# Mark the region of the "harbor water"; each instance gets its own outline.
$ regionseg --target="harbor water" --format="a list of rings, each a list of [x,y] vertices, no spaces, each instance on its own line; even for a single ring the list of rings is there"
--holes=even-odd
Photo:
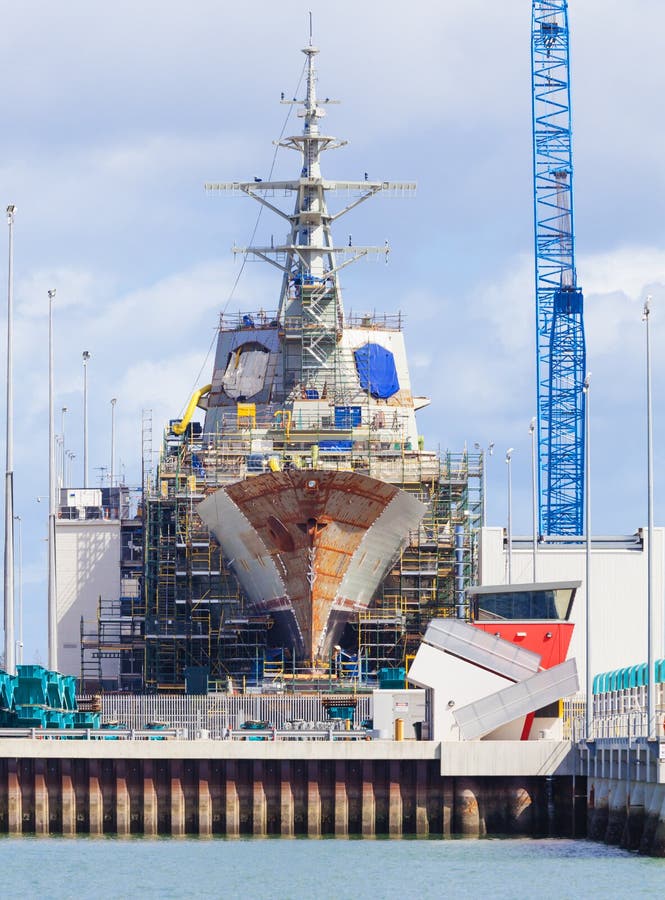
[[[665,860],[640,857],[615,848],[586,841],[489,839],[475,840],[282,840],[62,838],[0,838],[0,867],[3,873],[3,896],[14,898],[112,898],[136,895],[146,898],[225,897],[334,899],[399,898],[478,897],[490,891],[493,899],[510,898],[654,897],[661,893],[665,884]]]

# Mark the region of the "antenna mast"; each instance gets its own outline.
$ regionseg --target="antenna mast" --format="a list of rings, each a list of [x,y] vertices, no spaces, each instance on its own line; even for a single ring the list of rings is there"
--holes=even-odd
[[[279,147],[298,151],[301,157],[300,177],[287,181],[265,181],[257,177],[252,182],[206,183],[206,190],[245,193],[289,223],[289,232],[285,244],[264,246],[234,247],[234,252],[253,256],[277,267],[283,274],[277,317],[288,340],[301,345],[303,382],[309,386],[317,383],[332,388],[336,369],[335,356],[345,319],[338,274],[347,265],[370,254],[389,254],[389,244],[377,247],[355,246],[349,237],[348,245],[335,246],[331,225],[359,204],[381,192],[411,193],[417,186],[413,183],[327,180],[321,174],[321,156],[324,151],[343,147],[347,142],[321,132],[321,122],[326,114],[325,106],[338,102],[329,98],[318,100],[315,58],[319,51],[311,42],[311,21],[310,17],[310,45],[304,49],[307,70],[305,99],[282,99],[282,103],[299,107],[298,116],[304,120],[302,132],[277,141]],[[349,195],[349,202],[337,212],[328,210],[327,197],[330,192]],[[272,198],[292,193],[296,199],[292,213],[281,209]]]

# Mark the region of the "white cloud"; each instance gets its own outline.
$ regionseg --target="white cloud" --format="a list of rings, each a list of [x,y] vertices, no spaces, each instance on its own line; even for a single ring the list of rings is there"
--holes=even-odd
[[[81,312],[106,301],[107,297],[99,298],[99,288],[90,272],[73,270],[68,268],[56,268],[50,271],[34,271],[27,276],[16,281],[16,307],[17,319],[22,317],[28,320],[38,319],[42,321],[49,308],[48,291],[55,288],[56,292],[53,309],[55,318],[63,310],[75,307]],[[34,322],[25,323],[30,328],[34,328]]]
[[[586,295],[621,292],[634,304],[642,300],[646,289],[653,284],[662,284],[665,277],[665,248],[632,246],[625,246],[599,253],[579,256],[578,271],[583,272],[583,285]]]
[[[457,448],[465,442],[496,440],[499,456],[502,445],[517,447],[516,477],[527,479],[530,456],[528,424],[535,407],[535,355],[533,321],[533,264],[527,256],[515,256],[502,276],[489,283],[472,285],[468,293],[455,304],[448,300],[438,328],[415,322],[407,334],[408,345],[416,345],[420,361],[429,356],[429,365],[414,367],[414,390],[433,396],[432,406],[419,417],[430,444]],[[592,450],[594,462],[594,515],[600,529],[625,533],[643,523],[644,515],[640,486],[644,476],[644,326],[641,320],[642,301],[647,290],[653,293],[652,319],[653,347],[659,347],[665,339],[665,287],[663,283],[663,255],[657,248],[632,246],[579,257],[578,268],[586,289],[585,304],[588,366],[593,372],[592,419]],[[654,352],[654,388],[660,397],[665,389],[665,358]],[[525,487],[523,509],[515,492],[517,527],[528,531],[528,491]],[[499,496],[490,502],[490,519],[504,520]],[[665,446],[665,422],[656,422],[656,445]]]

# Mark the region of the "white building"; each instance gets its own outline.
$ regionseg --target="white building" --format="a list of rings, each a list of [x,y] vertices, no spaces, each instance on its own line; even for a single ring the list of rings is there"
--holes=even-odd
[[[630,536],[592,538],[590,578],[592,645],[591,665],[593,674],[647,661],[647,560],[645,528]],[[586,683],[586,550],[584,544],[539,543],[536,556],[536,578],[533,571],[533,540],[519,537],[512,541],[512,583],[520,583],[580,580],[582,586],[578,589],[570,620],[576,625],[569,655],[577,660],[581,686]],[[504,529],[492,526],[481,530],[479,553],[479,582],[482,586],[508,583],[508,551]],[[665,620],[665,528],[654,528],[653,592],[656,659],[665,656],[664,636]]]
[[[97,489],[71,491],[63,489],[56,526],[56,579],[58,671],[79,677],[81,673],[81,619],[95,621],[98,614],[99,599],[116,599],[120,597],[121,559],[121,520],[117,517],[104,519],[105,511],[102,505],[102,491]],[[104,661],[105,675],[117,675],[118,661],[112,659]]]

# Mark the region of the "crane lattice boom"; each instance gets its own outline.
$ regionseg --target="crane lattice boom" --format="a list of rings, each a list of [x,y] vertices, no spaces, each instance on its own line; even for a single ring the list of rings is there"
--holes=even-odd
[[[539,483],[539,528],[542,535],[582,535],[584,528],[584,383],[586,364],[582,290],[576,285],[569,47],[567,0],[533,0],[532,19],[533,154],[536,279],[536,329]]]

